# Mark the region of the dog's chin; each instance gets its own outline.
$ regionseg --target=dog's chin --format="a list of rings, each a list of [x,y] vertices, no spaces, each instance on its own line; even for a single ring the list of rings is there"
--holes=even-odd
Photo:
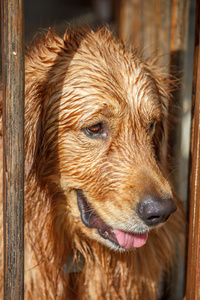
[[[134,248],[139,248],[146,244],[148,236],[148,231],[142,232],[128,232],[115,228],[113,228],[105,223],[97,213],[90,203],[87,200],[82,191],[83,190],[76,190],[78,207],[80,212],[82,221],[85,226],[89,228],[95,228],[102,239],[103,237],[102,243],[108,246],[112,249],[117,250],[128,250]]]

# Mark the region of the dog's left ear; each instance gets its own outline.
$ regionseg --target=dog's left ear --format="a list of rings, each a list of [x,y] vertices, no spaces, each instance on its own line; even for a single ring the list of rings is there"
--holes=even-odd
[[[158,66],[158,58],[153,59],[153,61],[150,57],[147,61],[147,67],[152,77],[157,93],[159,97],[161,113],[160,120],[156,125],[156,129],[153,141],[154,143],[156,155],[159,161],[163,161],[163,157],[165,156],[167,144],[167,138],[169,122],[169,119],[171,119],[171,116],[169,116],[168,111],[169,103],[173,102],[171,92],[177,88],[177,82],[175,78],[171,78],[170,74],[166,73],[164,68]]]
[[[164,78],[163,80],[159,75],[159,77],[156,81],[156,85],[159,96],[160,102],[161,114],[159,122],[157,122],[156,127],[154,138],[154,142],[157,159],[161,161],[163,160],[163,152],[165,152],[167,140],[167,134],[168,120],[169,118],[167,109],[169,101],[171,101],[171,97],[169,92],[168,91],[167,87],[165,87],[166,83]]]
[[[160,161],[162,161],[163,155],[163,148],[165,143],[164,143],[166,136],[166,127],[167,125],[166,118],[161,119],[156,125],[156,128],[153,140],[154,145],[157,159]]]

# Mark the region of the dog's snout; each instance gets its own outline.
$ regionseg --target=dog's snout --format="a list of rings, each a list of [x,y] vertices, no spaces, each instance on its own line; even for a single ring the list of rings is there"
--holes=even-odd
[[[171,198],[163,199],[158,199],[151,198],[147,200],[145,200],[138,205],[138,213],[140,218],[144,221],[146,225],[150,226],[157,225],[164,222],[169,218],[170,214],[174,213],[177,209],[176,206]]]

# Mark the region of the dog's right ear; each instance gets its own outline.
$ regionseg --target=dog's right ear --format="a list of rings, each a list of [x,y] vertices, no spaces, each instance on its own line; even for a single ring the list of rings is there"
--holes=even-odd
[[[32,169],[39,168],[42,164],[46,163],[45,158],[48,151],[47,143],[50,144],[49,140],[53,130],[57,130],[53,127],[58,119],[56,119],[55,112],[60,110],[60,97],[62,97],[63,86],[65,78],[68,76],[68,68],[73,57],[78,50],[81,42],[84,38],[91,30],[87,29],[67,30],[63,38],[58,37],[54,32],[54,30],[50,30],[47,34],[35,42],[31,49],[28,49],[25,62],[25,135],[26,170],[29,174]]]
[[[25,60],[25,126],[24,130],[25,142],[26,168],[26,176],[29,176],[30,172],[34,169],[39,161],[38,152],[39,154],[43,138],[43,128],[45,121],[45,114],[48,108],[51,95],[55,84],[54,81],[54,77],[56,77],[56,67],[58,67],[58,61],[59,53],[61,53],[64,45],[63,40],[55,35],[52,29],[49,33],[36,40],[32,46],[28,48]],[[59,82],[58,77],[57,80]]]

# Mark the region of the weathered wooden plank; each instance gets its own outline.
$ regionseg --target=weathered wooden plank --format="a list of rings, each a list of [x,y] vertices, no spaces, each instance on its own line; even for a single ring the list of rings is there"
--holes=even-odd
[[[171,167],[172,174],[172,178],[175,186],[176,191],[180,194],[181,164],[181,135],[182,125],[183,103],[183,90],[182,86],[184,73],[185,59],[187,47],[188,18],[189,8],[189,0],[172,0],[171,28],[170,53],[171,51],[171,63],[170,74],[176,77],[179,81],[179,88],[172,93],[173,97],[173,102],[168,105],[169,116],[173,115],[173,120],[170,116],[169,120],[170,124],[168,129],[169,133],[168,152],[168,157],[173,159],[169,161],[169,168]]]
[[[23,281],[24,279],[24,261],[23,257],[24,251],[24,214],[23,210],[24,158],[23,129],[24,125],[24,51],[23,16],[23,0],[1,0],[1,7],[2,37],[2,66],[3,70],[2,74],[3,80],[3,140],[4,154],[3,158],[4,168],[4,174],[3,178],[4,184],[3,192],[4,204],[4,299],[23,299],[24,289]]]
[[[192,117],[191,140],[191,146],[190,169],[190,188],[189,192],[190,196],[190,214],[189,229],[188,252],[187,274],[186,295],[186,300],[200,300],[200,45],[199,47],[200,39],[200,0],[197,0],[196,13],[196,22],[195,45],[194,65],[193,86]]]

